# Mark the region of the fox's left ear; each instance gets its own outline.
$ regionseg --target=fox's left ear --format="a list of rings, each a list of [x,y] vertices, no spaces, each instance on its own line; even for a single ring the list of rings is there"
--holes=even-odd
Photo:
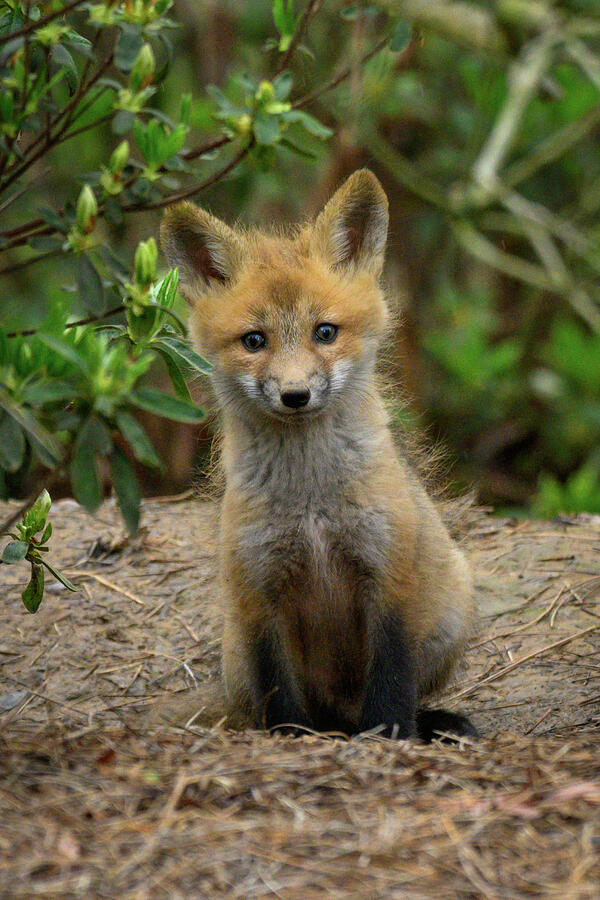
[[[180,288],[185,298],[192,302],[195,294],[206,291],[231,280],[239,269],[243,253],[242,241],[238,234],[226,224],[203,209],[191,203],[183,202],[168,209],[161,223],[160,233],[162,248],[171,267],[179,267]]]
[[[388,202],[384,191],[375,175],[369,169],[362,169],[353,173],[331,198],[317,218],[314,227],[312,237],[314,249],[326,257],[330,264],[336,267],[353,266],[368,269],[378,275],[382,268],[388,228]]]

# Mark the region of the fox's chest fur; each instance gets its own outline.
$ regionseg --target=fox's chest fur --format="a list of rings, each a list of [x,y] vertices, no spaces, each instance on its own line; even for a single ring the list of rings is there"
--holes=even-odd
[[[282,602],[291,585],[298,579],[309,578],[314,588],[318,586],[326,598],[335,593],[335,578],[341,566],[351,566],[356,573],[383,572],[390,539],[389,513],[376,500],[366,507],[357,501],[356,488],[381,448],[381,436],[356,428],[354,432],[333,416],[329,422],[275,431],[248,428],[236,449],[235,458],[230,458],[227,477],[229,488],[244,497],[248,514],[237,530],[236,540],[249,571],[249,577],[256,589],[267,592],[274,603]]]
[[[238,518],[231,540],[246,582],[277,620],[287,654],[294,661],[309,700],[311,691],[351,716],[360,706],[364,684],[363,674],[366,658],[368,609],[384,576],[391,538],[389,513],[375,498],[368,507],[358,502],[355,490],[381,450],[381,436],[355,427],[354,431],[334,416],[325,423],[273,431],[236,428],[236,454],[225,452],[228,488],[244,506],[244,515]]]

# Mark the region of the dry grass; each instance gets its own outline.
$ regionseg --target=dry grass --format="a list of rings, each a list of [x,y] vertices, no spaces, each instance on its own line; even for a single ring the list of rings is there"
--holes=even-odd
[[[204,685],[216,683],[219,621],[214,605],[215,508],[190,501],[146,504],[143,534],[133,543],[125,539],[114,508],[108,503],[94,519],[66,500],[53,513],[55,559],[83,585],[80,596],[52,589],[37,616],[27,616],[18,599],[22,570],[5,569],[0,647],[0,817],[0,897],[111,898],[311,898],[600,897],[600,652],[600,519],[589,517],[553,523],[519,523],[480,517],[466,542],[476,566],[482,619],[465,667],[444,700],[470,714],[485,736],[480,742],[455,748],[391,742],[367,736],[348,742],[310,736],[298,739],[200,726]]]

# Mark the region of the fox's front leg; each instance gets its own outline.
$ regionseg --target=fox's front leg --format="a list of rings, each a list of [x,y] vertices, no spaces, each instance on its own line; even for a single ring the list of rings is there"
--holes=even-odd
[[[365,696],[359,730],[364,731],[384,725],[383,735],[388,737],[395,736],[400,739],[412,737],[416,733],[417,679],[413,661],[400,617],[394,612],[371,609],[372,616],[368,628],[369,654]]]
[[[268,729],[289,726],[310,727],[310,723],[301,703],[290,666],[282,647],[276,629],[270,625],[253,634],[250,644],[251,667],[254,675],[253,694],[253,704],[257,726]]]

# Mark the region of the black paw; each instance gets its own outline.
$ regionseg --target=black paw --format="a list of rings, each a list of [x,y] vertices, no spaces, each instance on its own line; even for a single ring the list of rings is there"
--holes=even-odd
[[[478,732],[467,717],[459,713],[450,712],[442,709],[422,709],[417,710],[416,722],[418,738],[426,742],[430,742],[434,740],[449,742],[464,736],[475,738],[479,737]]]

